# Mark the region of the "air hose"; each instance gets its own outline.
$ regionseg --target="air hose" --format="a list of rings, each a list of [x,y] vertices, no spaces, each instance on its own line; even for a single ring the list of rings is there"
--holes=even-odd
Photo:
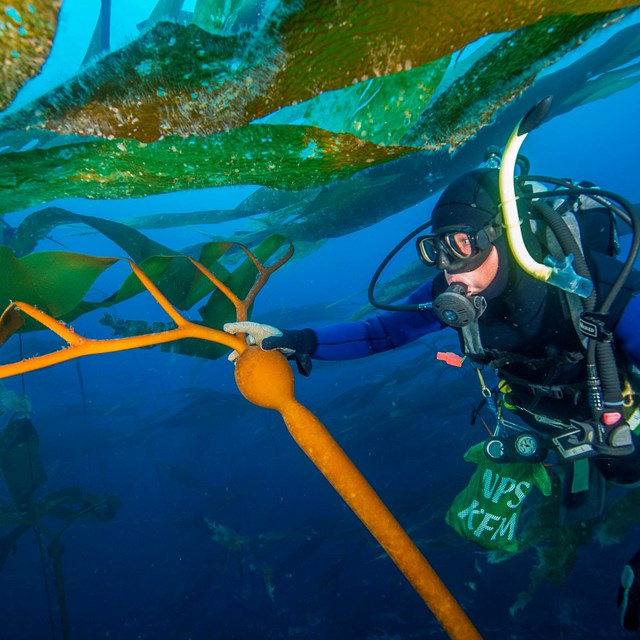
[[[626,200],[615,194],[595,188],[576,188],[571,182],[544,178],[539,180],[553,183],[562,188],[554,191],[520,196],[535,200],[530,208],[542,217],[556,237],[566,258],[560,264],[549,255],[541,265],[531,257],[523,241],[516,202],[514,172],[518,152],[525,137],[543,121],[551,105],[551,97],[546,97],[534,106],[523,118],[513,132],[507,144],[500,169],[499,180],[504,222],[507,237],[514,257],[524,271],[537,278],[583,298],[583,313],[581,319],[581,326],[587,338],[587,361],[589,400],[595,418],[599,419],[608,411],[620,411],[622,404],[622,394],[612,342],[605,326],[605,320],[615,299],[632,269],[640,247],[640,220],[632,207]],[[586,195],[616,214],[632,227],[633,233],[632,247],[620,273],[604,301],[596,311],[597,297],[589,269],[581,247],[560,215],[540,200],[554,198],[565,198],[576,195]],[[617,201],[626,212],[627,216],[608,200]],[[529,180],[538,179],[528,175]]]
[[[570,181],[544,176],[527,176],[528,181],[549,183],[555,185],[557,189],[528,196],[537,199],[550,199],[585,196],[607,209],[632,229],[632,243],[622,268],[610,290],[597,310],[585,304],[585,311],[594,313],[593,317],[600,322],[604,321],[634,265],[640,249],[640,219],[630,202],[618,194],[595,187],[577,187]],[[599,377],[599,386],[595,389],[595,376],[592,391],[592,406],[618,407],[621,397],[620,380],[611,342],[607,341],[589,340],[587,358],[593,368],[597,367],[597,373]],[[562,244],[566,232],[573,237],[569,229],[564,233],[554,228],[564,252],[572,252],[576,257],[576,269],[580,275],[585,275],[577,263],[585,257],[568,244]],[[532,209],[536,210],[540,202],[533,202]],[[555,220],[561,220],[560,216],[555,215]]]

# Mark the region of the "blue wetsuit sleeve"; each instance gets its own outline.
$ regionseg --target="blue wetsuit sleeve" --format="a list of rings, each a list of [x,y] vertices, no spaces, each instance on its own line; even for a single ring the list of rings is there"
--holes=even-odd
[[[617,347],[622,349],[627,356],[634,365],[640,368],[640,295],[636,294],[629,302],[626,306],[620,319],[614,330],[614,336]]]
[[[446,326],[437,317],[431,309],[423,311],[402,311],[381,313],[362,321],[336,324],[314,330],[318,341],[317,347],[312,355],[314,359],[329,360],[345,360],[359,358],[396,348],[413,341],[429,333],[437,331]],[[428,281],[407,298],[406,303],[411,304],[432,302],[432,281]]]

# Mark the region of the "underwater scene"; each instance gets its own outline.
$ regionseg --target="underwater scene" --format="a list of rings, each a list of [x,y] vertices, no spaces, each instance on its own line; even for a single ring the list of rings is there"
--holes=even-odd
[[[320,328],[377,314],[367,295],[376,270],[401,240],[428,221],[440,193],[454,178],[501,154],[525,114],[543,101],[548,110],[521,144],[532,174],[593,183],[640,207],[640,5],[620,0],[581,0],[435,3],[405,0],[10,0],[0,3],[0,230],[0,532],[0,639],[236,640],[253,639],[363,640],[588,638],[614,640],[634,637],[621,626],[617,600],[623,567],[640,547],[640,487],[607,486],[601,516],[560,523],[562,493],[557,469],[536,464],[525,501],[515,480],[505,489],[522,502],[494,530],[509,541],[492,545],[457,533],[447,514],[478,468],[472,447],[487,440],[496,419],[485,391],[498,385],[492,370],[449,365],[438,353],[460,353],[458,334],[447,328],[371,358],[314,362],[310,373],[223,330],[224,323],[249,320],[281,329]],[[437,272],[420,261],[411,240],[389,260],[374,286],[377,300],[399,303]],[[630,228],[619,226],[622,259],[635,241]]]

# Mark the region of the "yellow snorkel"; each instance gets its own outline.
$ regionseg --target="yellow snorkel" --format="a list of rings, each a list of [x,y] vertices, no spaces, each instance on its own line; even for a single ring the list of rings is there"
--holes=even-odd
[[[529,132],[536,128],[544,119],[551,105],[551,97],[548,96],[536,104],[520,121],[512,133],[505,147],[499,172],[499,187],[503,218],[503,223],[511,252],[519,266],[527,273],[537,279],[543,281],[584,298],[589,296],[593,288],[592,282],[576,273],[572,265],[574,257],[571,253],[560,261],[549,255],[543,260],[543,264],[536,262],[529,252],[524,242],[521,229],[514,183],[515,166],[520,148]]]

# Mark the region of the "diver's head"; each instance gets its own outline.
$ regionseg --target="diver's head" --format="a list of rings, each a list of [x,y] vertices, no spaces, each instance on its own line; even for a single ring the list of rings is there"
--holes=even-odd
[[[432,213],[432,232],[417,239],[418,252],[422,261],[429,266],[435,266],[449,274],[459,274],[474,271],[485,263],[494,250],[495,241],[503,234],[500,222],[500,199],[498,185],[498,171],[494,169],[477,169],[461,176],[452,182],[442,193]]]

